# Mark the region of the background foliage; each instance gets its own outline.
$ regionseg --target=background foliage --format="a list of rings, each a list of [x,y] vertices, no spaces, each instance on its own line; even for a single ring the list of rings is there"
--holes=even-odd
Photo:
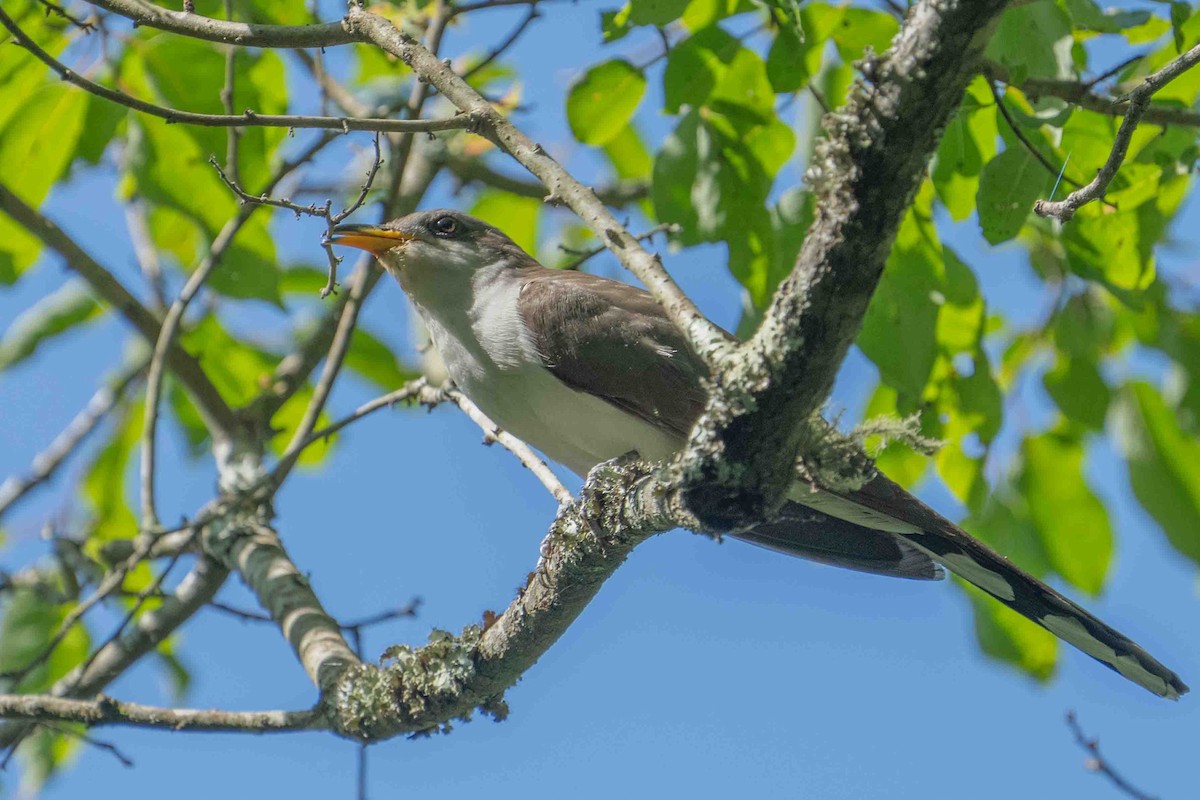
[[[1096,458],[1124,460],[1132,493],[1181,559],[1200,562],[1200,330],[1193,266],[1163,267],[1192,191],[1200,71],[1183,76],[1155,97],[1156,105],[1181,112],[1176,125],[1143,124],[1108,195],[1064,225],[1032,215],[1033,203],[1087,182],[1107,156],[1120,118],[1062,100],[1071,86],[1113,97],[1200,40],[1200,16],[1182,2],[1109,10],[1090,0],[1038,0],[1007,11],[897,238],[857,344],[877,376],[863,415],[921,415],[924,432],[947,443],[933,459],[892,444],[878,460],[892,478],[958,502],[968,529],[1035,574],[1092,597],[1104,591],[1122,540],[1090,472]],[[602,41],[593,64],[562,57],[574,74],[563,99],[526,96],[521,58],[484,59],[500,36],[469,30],[470,47],[448,53],[478,88],[522,123],[558,114],[579,143],[560,147],[600,184],[624,186],[635,228],[671,224],[669,268],[696,259],[720,260],[741,289],[740,335],[747,335],[795,258],[815,209],[800,176],[821,133],[821,111],[841,105],[860,64],[885,49],[900,25],[891,5],[732,0],[633,0],[619,9],[546,3],[540,13],[570,15]],[[145,304],[162,310],[239,209],[236,200],[207,160],[227,152],[226,130],[162,123],[64,84],[20,47],[0,47],[0,180],[30,205],[48,207],[73,185],[98,183],[127,211],[131,231],[76,231],[77,237],[140,236],[141,268],[120,273]],[[288,211],[250,213],[186,321],[183,341],[233,408],[257,408],[277,369],[336,301],[316,298],[324,279],[317,229],[296,224]],[[138,534],[136,470],[145,346],[131,339],[108,380],[122,387],[98,434],[72,457],[72,479],[58,482],[37,584],[9,581],[4,588],[0,672],[16,671],[42,649],[87,585],[109,565],[105,547]],[[103,85],[174,108],[222,114],[227,55],[221,46],[130,26],[112,16],[90,35],[35,2],[5,0],[3,8],[45,49]],[[597,242],[564,214],[551,209],[479,139],[457,131],[416,146],[442,173],[432,193],[459,191],[456,203],[500,226],[547,264],[566,264]],[[2,323],[0,375],[20,376],[23,392],[35,392],[42,353],[75,345],[114,314],[86,285],[67,278]],[[315,86],[311,60],[273,51],[237,52],[234,108],[267,113],[344,113]],[[979,595],[969,595],[982,651],[1044,681],[1052,677],[1060,658],[1054,637]],[[329,74],[364,107],[399,108],[409,96],[412,74],[374,48],[359,46],[328,54]],[[281,194],[349,204],[370,156],[368,135],[347,136],[281,184]],[[368,322],[356,332],[345,366],[375,393],[390,391],[420,372],[425,362],[412,343]],[[320,133],[251,127],[241,133],[235,174],[252,195]],[[0,291],[12,292],[55,260],[17,222],[0,214]],[[82,661],[104,634],[87,621],[74,627],[42,665],[4,686],[6,691],[42,692]],[[989,247],[1031,267],[1037,313],[1013,315],[982,288],[995,283]],[[80,739],[45,728],[24,748],[26,781],[35,785],[63,763]],[[171,383],[169,420],[190,458],[206,459],[207,434],[185,393]],[[235,19],[296,25],[311,20],[299,3],[236,0]],[[290,397],[269,419],[276,453],[291,439],[313,390],[307,386]],[[159,649],[157,662],[181,697],[191,680],[186,651],[170,638]],[[116,607],[130,609],[157,573],[146,562],[127,576]],[[418,2],[371,7],[405,24],[419,24],[430,7]],[[317,468],[342,443],[337,438],[305,452],[304,464]],[[6,569],[18,574],[32,550],[27,543],[5,555]],[[199,1],[196,12],[221,18],[220,3]],[[20,544],[37,515],[8,531]],[[1026,408],[1031,387],[1049,402]],[[426,117],[450,113],[439,97]],[[376,200],[391,179],[385,173],[370,197]]]

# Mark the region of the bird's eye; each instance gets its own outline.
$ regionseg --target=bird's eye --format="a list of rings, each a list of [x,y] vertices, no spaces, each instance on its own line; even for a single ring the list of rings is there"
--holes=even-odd
[[[457,233],[459,228],[459,223],[453,218],[449,216],[443,216],[436,219],[433,224],[433,230],[436,235],[444,237],[450,237]]]

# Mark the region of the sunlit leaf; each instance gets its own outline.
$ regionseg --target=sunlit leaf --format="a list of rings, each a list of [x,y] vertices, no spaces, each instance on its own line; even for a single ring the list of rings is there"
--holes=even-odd
[[[66,284],[30,307],[15,319],[0,339],[0,372],[34,355],[42,345],[77,326],[99,316],[102,310],[91,294],[74,281]]]
[[[1118,437],[1128,465],[1130,482],[1139,501],[1160,525],[1170,542],[1180,552],[1200,564],[1200,443],[1180,429],[1176,415],[1150,383],[1131,383],[1122,393],[1118,406],[1117,425]]]
[[[1045,195],[1053,179],[1027,150],[1010,147],[985,164],[980,177],[976,201],[981,229],[985,239],[992,244],[998,244],[1014,238],[1032,212],[1034,202]]]
[[[1086,483],[1083,472],[1084,449],[1078,440],[1054,432],[1026,438],[1022,446],[1023,466],[1018,486],[1029,509],[1030,516],[1039,532],[1044,550],[1053,569],[1071,584],[1090,594],[1097,594],[1102,587],[1112,558],[1113,533],[1105,508]]]
[[[577,140],[589,145],[604,145],[617,136],[625,127],[641,102],[647,83],[642,72],[625,60],[613,59],[590,68],[570,90],[566,104],[567,120]]]

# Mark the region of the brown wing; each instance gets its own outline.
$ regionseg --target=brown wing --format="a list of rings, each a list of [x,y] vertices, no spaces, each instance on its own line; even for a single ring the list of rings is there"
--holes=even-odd
[[[547,369],[562,382],[575,389],[597,396],[659,427],[684,438],[703,409],[706,397],[703,381],[708,371],[650,294],[635,287],[589,274],[529,267],[521,270],[526,273],[519,301],[519,313],[527,329],[535,334],[535,345]],[[603,375],[588,365],[604,364]]]
[[[703,409],[706,397],[703,381],[708,371],[650,294],[629,285],[584,273],[555,271],[532,265],[520,268],[525,276],[518,309],[527,329],[535,333],[535,344],[545,367],[565,385],[601,398],[678,436],[682,441]],[[890,534],[847,522],[790,502],[777,520],[738,534],[737,538],[795,556],[850,569],[913,579],[938,579],[942,573],[925,552]],[[604,364],[604,374],[586,366]]]

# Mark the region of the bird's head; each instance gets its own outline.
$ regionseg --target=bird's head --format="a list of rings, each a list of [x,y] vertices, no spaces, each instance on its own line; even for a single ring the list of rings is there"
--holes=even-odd
[[[413,213],[379,225],[340,225],[334,228],[332,238],[334,244],[356,247],[372,253],[405,284],[428,280],[441,281],[470,276],[482,268],[499,265],[518,266],[532,262],[531,258],[502,231],[480,220],[455,210],[439,209]]]

